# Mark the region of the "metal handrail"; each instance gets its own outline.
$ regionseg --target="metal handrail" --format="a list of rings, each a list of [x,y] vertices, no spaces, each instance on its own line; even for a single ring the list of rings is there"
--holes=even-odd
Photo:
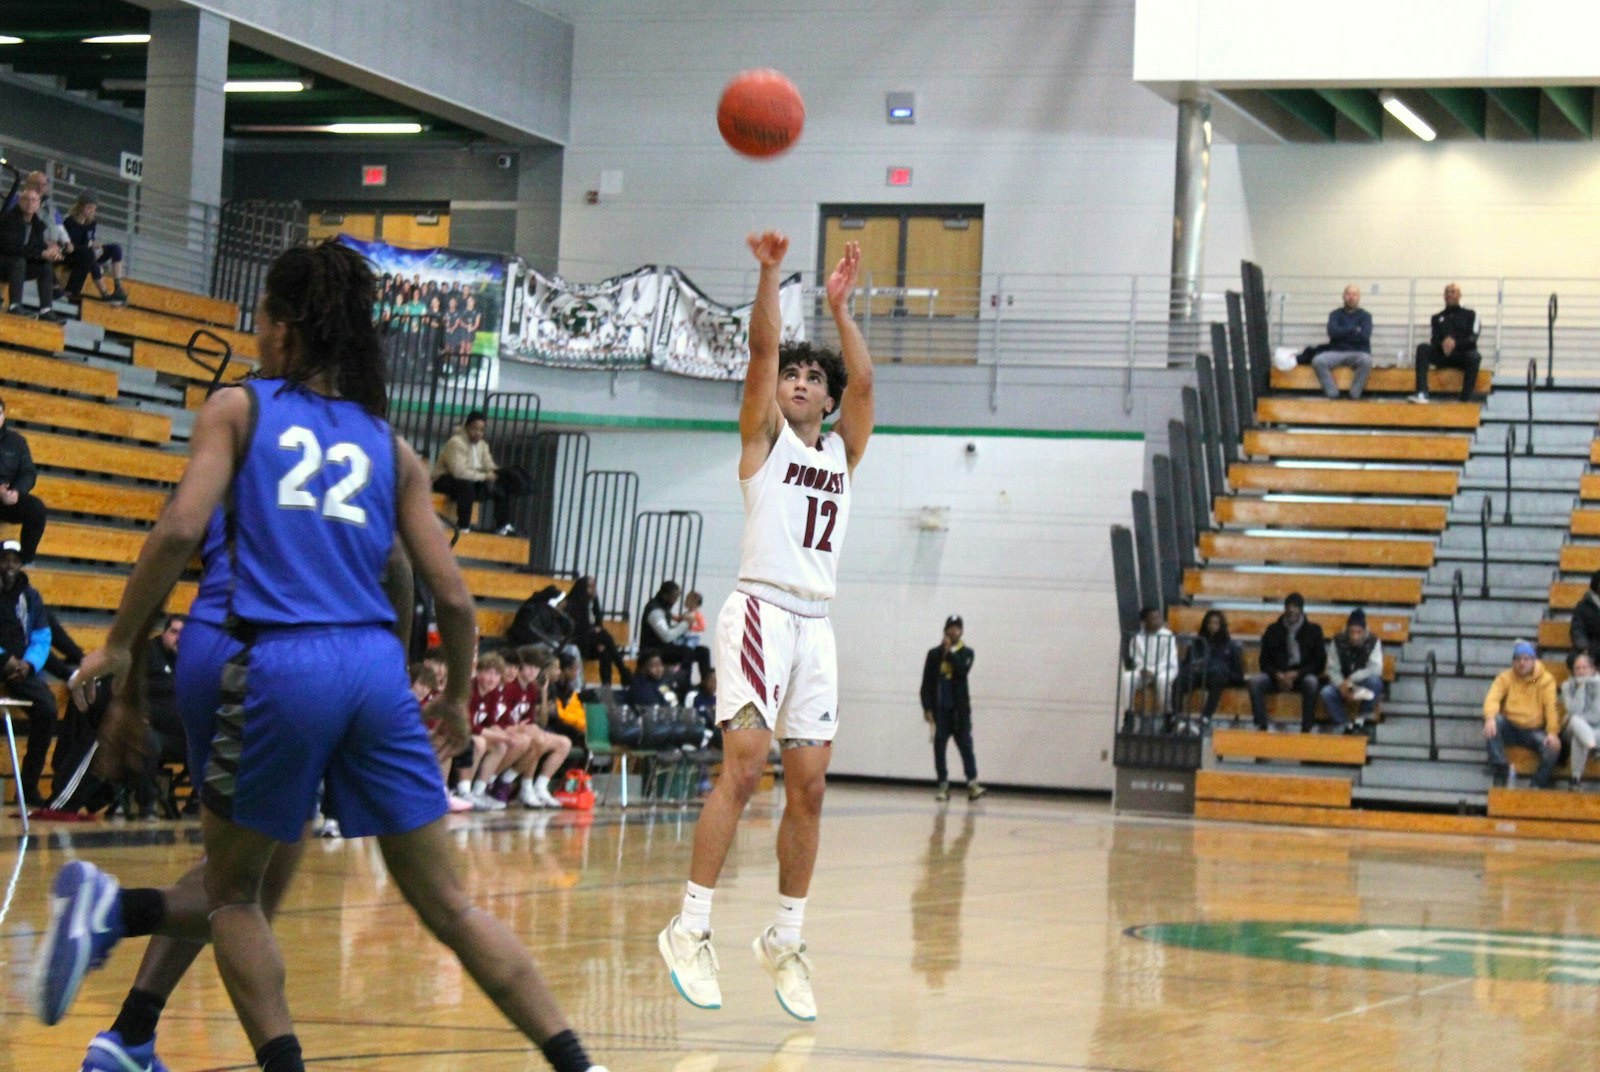
[[[1492,516],[1492,498],[1486,494],[1481,507],[1479,520],[1481,545],[1481,563],[1480,598],[1487,599],[1491,596],[1488,579],[1488,564],[1489,560],[1488,547],[1488,534]]]
[[[1435,682],[1438,674],[1437,660],[1434,651],[1430,649],[1426,655],[1423,674],[1428,716],[1429,736],[1429,761],[1437,761],[1439,754],[1436,733],[1436,719],[1434,697]]]
[[[1524,453],[1528,456],[1534,455],[1534,399],[1533,394],[1537,378],[1537,359],[1530,359],[1528,364],[1526,380],[1527,396],[1527,408],[1526,441]]]
[[[1549,297],[1547,305],[1547,329],[1548,339],[1546,387],[1553,388],[1554,383],[1553,372],[1554,348],[1554,325],[1557,319],[1558,305],[1558,298],[1556,293],[1552,292]]]
[[[212,374],[212,379],[207,388],[207,399],[213,394],[221,384],[232,357],[233,351],[231,344],[224,338],[210,330],[198,329],[192,333],[185,347],[185,353],[189,360]],[[222,350],[221,361],[214,367],[197,355],[197,343],[203,338],[215,342]]]
[[[1512,503],[1512,471],[1517,439],[1515,426],[1508,426],[1507,435],[1505,442],[1505,459],[1506,477],[1505,504],[1503,524],[1510,526],[1513,522]]]
[[[1456,569],[1452,581],[1451,597],[1454,614],[1456,649],[1456,677],[1465,677],[1463,635],[1461,621],[1461,605],[1464,593],[1464,578],[1462,569]]]

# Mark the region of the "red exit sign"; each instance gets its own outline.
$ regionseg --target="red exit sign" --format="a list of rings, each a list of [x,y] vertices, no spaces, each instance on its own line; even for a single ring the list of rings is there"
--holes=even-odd
[[[387,186],[387,165],[364,165],[362,169],[362,183],[363,187]]]
[[[887,171],[887,186],[910,186],[912,182],[912,169],[908,167],[890,167]]]

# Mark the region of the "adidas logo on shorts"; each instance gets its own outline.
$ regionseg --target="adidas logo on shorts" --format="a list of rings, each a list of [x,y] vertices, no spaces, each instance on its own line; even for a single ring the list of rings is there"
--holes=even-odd
[[[832,721],[831,713],[825,711],[821,716],[820,720],[824,722]]]

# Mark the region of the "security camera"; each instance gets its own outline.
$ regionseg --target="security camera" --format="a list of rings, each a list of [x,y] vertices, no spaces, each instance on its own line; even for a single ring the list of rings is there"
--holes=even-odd
[[[514,161],[514,155],[507,153],[503,153],[496,156],[496,165],[499,169],[508,170],[512,168]]]

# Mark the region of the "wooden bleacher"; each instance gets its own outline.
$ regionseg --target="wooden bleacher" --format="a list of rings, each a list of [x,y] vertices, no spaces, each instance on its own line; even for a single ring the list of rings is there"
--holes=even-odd
[[[173,288],[128,279],[123,282],[130,307],[165,314],[231,330],[237,327],[239,320],[239,309],[237,303],[223,299],[208,297]]]
[[[1349,808],[1352,802],[1351,783],[1348,778],[1263,774],[1217,770],[1205,770],[1197,773],[1195,789],[1196,800],[1279,804],[1301,806]]]
[[[1227,480],[1235,492],[1256,491],[1271,493],[1303,492],[1330,495],[1369,495],[1415,497],[1454,497],[1459,485],[1460,473],[1450,469],[1345,468],[1319,468],[1254,464],[1236,464],[1228,467]]]
[[[104,400],[115,399],[119,391],[117,374],[110,370],[11,349],[0,349],[0,381],[95,397]]]
[[[1186,595],[1208,599],[1253,598],[1280,602],[1290,594],[1298,592],[1309,602],[1340,602],[1363,605],[1378,604],[1399,604],[1414,606],[1422,601],[1422,575],[1398,575],[1390,576],[1349,573],[1250,572],[1210,569],[1192,569],[1184,572],[1183,590]]]
[[[226,340],[236,354],[253,360],[259,356],[258,345],[255,335],[161,313],[131,307],[119,307],[92,301],[83,303],[82,316],[84,322],[99,325],[111,334],[182,347],[187,345],[196,328],[203,328]],[[202,339],[196,348],[202,352],[217,353],[216,344]]]
[[[214,378],[214,373],[191,360],[184,348],[139,340],[133,344],[133,364],[170,377],[209,385]],[[255,368],[255,361],[234,356],[223,373],[223,382],[232,382],[244,377]],[[203,355],[206,360],[214,362],[220,359],[218,355]]]
[[[8,389],[4,395],[7,419],[22,423],[138,440],[145,443],[164,444],[171,439],[171,422],[167,417],[94,401],[87,401],[60,395],[46,395],[31,391]]]
[[[1415,391],[1415,372],[1412,368],[1376,367],[1370,371],[1364,394],[1397,394],[1408,395]],[[1321,391],[1321,386],[1312,367],[1306,365],[1287,370],[1273,368],[1269,385],[1276,391]],[[1430,369],[1428,380],[1429,392],[1459,396],[1464,373],[1456,369]],[[1354,379],[1354,370],[1349,368],[1333,369],[1334,382],[1343,391],[1348,391]],[[1492,373],[1486,369],[1478,373],[1475,385],[1476,394],[1486,394],[1491,390]]]
[[[1231,633],[1235,639],[1259,639],[1267,627],[1281,615],[1283,608],[1279,607],[1256,609],[1225,608]],[[1403,643],[1409,636],[1410,615],[1394,613],[1368,612],[1369,629],[1387,644]],[[1169,608],[1167,618],[1169,627],[1176,634],[1193,634],[1197,632],[1209,606],[1181,605]],[[1327,611],[1307,610],[1307,617],[1322,627],[1325,634],[1330,635],[1344,628],[1349,610]]]
[[[1393,538],[1337,537],[1333,538],[1256,536],[1222,532],[1209,532],[1199,535],[1198,545],[1201,555],[1208,560],[1229,561],[1429,568],[1435,560],[1435,545],[1428,540]]]
[[[1465,463],[1470,453],[1471,437],[1466,435],[1399,433],[1341,433],[1252,430],[1244,434],[1244,451],[1247,456],[1354,461],[1399,461]]]
[[[1480,421],[1479,404],[1437,401],[1425,405],[1396,401],[1358,401],[1281,397],[1267,397],[1257,401],[1257,418],[1259,423],[1367,428],[1409,428],[1476,429]]]
[[[1280,527],[1300,529],[1385,530],[1416,532],[1442,532],[1447,522],[1448,506],[1444,504],[1406,504],[1299,501],[1276,501],[1229,497],[1216,500],[1214,511],[1219,523],[1261,527]]]
[[[1273,733],[1255,730],[1215,729],[1212,736],[1213,750],[1218,759],[1262,759],[1358,767],[1366,764],[1368,739],[1364,734]]]
[[[64,348],[65,332],[63,326],[26,317],[0,312],[0,342],[9,347],[38,351],[49,354],[57,353]]]

